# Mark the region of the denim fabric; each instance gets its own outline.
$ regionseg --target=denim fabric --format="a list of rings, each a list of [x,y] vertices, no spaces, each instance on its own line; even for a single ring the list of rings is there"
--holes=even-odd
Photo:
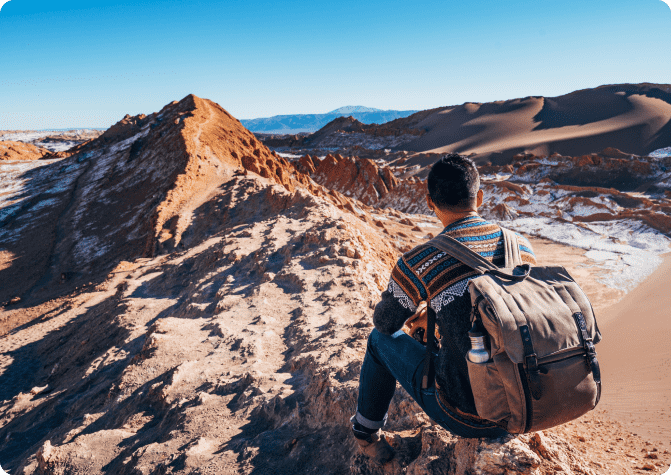
[[[458,416],[450,413],[441,407],[437,399],[435,385],[423,390],[421,384],[423,364],[426,351],[424,346],[401,331],[397,332],[392,335],[386,335],[374,329],[369,336],[367,349],[360,375],[358,402],[356,418],[360,424],[371,429],[381,428],[386,421],[388,408],[395,391],[397,381],[419,405],[431,419],[455,435],[468,438],[499,437],[506,435],[506,431],[495,426],[476,428],[458,420]]]

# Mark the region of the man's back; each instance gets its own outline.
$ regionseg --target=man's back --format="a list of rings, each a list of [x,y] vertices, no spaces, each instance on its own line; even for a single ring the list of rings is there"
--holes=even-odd
[[[468,281],[479,274],[429,243],[423,243],[401,257],[393,270],[388,288],[375,310],[374,321],[376,328],[383,333],[391,334],[399,330],[407,318],[413,314],[421,301],[426,301],[436,312],[438,326],[442,337],[440,350],[435,362],[436,384],[440,398],[444,405],[456,411],[476,415],[464,354],[470,349],[467,333],[470,328],[470,316],[471,304],[468,289]],[[504,249],[501,228],[496,224],[488,222],[479,216],[470,216],[449,224],[443,232],[464,244],[498,266],[504,266]],[[517,235],[522,261],[533,265],[536,261],[530,244],[522,235]]]

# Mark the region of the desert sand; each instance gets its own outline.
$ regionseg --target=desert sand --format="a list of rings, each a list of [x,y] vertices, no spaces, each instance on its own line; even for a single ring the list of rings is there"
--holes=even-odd
[[[671,448],[671,294],[668,289],[671,276],[671,257],[667,256],[662,265],[640,285],[616,304],[601,312],[600,327],[605,338],[597,351],[604,366],[604,398],[601,406],[613,418],[621,421],[634,432]]]

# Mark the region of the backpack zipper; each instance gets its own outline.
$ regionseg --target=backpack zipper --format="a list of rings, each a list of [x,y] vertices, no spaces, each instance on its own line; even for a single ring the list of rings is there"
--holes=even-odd
[[[527,374],[523,363],[517,363],[518,370],[522,384],[524,393],[526,409],[526,416],[525,425],[523,433],[527,433],[531,426],[533,411],[533,406],[531,393],[529,387],[527,378]]]

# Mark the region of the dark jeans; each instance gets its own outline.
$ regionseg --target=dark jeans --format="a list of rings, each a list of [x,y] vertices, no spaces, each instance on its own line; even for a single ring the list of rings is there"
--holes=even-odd
[[[442,407],[437,400],[434,383],[427,389],[421,389],[423,364],[426,351],[424,346],[404,333],[398,332],[391,336],[385,335],[374,329],[369,336],[367,350],[361,370],[356,420],[362,425],[371,429],[382,428],[386,422],[388,409],[395,390],[397,381],[419,405],[429,417],[446,429],[456,435],[468,438],[493,437],[502,437],[508,433],[504,430],[493,425],[480,428],[473,427],[473,423],[460,421],[459,416]]]

